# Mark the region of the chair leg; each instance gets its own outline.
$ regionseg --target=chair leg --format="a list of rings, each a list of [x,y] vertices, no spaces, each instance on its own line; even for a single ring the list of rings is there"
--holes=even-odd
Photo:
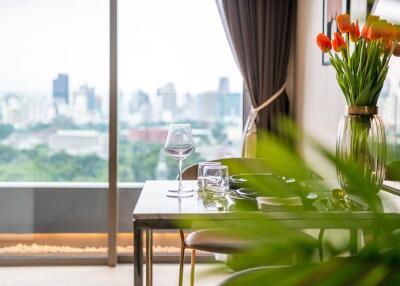
[[[320,229],[320,231],[318,237],[318,244],[319,256],[320,262],[323,262],[324,261],[323,244],[323,238],[325,230],[326,229]]]
[[[194,286],[195,267],[196,259],[196,250],[194,249],[192,249],[191,258],[191,268],[190,281],[190,285],[193,286]]]
[[[185,251],[185,247],[182,243],[181,245],[180,253],[180,257],[179,274],[179,286],[182,286],[183,284],[183,269],[184,265]]]

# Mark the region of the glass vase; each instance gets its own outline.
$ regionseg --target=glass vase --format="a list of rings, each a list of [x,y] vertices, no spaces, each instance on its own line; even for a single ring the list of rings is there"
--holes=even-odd
[[[385,174],[386,144],[386,138],[384,125],[382,119],[378,116],[378,106],[347,106],[345,114],[340,121],[336,146],[336,153],[339,159],[357,166],[365,178],[371,181],[376,187],[377,192],[382,186]],[[351,192],[347,178],[339,168],[337,172],[338,181],[341,188]]]

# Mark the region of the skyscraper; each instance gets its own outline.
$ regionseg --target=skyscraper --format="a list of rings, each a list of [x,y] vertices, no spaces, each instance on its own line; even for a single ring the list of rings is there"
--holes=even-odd
[[[98,106],[96,100],[95,92],[95,88],[94,87],[90,87],[89,85],[85,83],[84,85],[80,86],[78,93],[84,95],[82,96],[86,97],[86,102],[87,110],[90,111],[94,111],[96,110]]]
[[[69,78],[68,74],[58,74],[57,78],[53,80],[53,98],[64,103],[68,104],[69,102]]]
[[[226,94],[229,93],[229,79],[226,77],[221,77],[219,80],[218,93]]]
[[[157,96],[159,96],[162,100],[162,106],[163,110],[166,110],[175,113],[177,109],[177,96],[175,87],[174,83],[170,82],[165,85],[157,89]]]

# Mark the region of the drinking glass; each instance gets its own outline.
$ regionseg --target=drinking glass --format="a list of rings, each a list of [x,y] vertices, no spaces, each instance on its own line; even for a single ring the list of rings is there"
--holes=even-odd
[[[216,194],[224,195],[226,193],[225,192],[229,190],[229,180],[228,167],[224,165],[218,165],[214,166],[204,166],[203,177],[205,190],[208,191],[212,192]]]
[[[168,197],[175,197],[180,198],[189,197],[193,196],[184,192],[193,192],[193,190],[184,190],[182,183],[182,161],[186,159],[195,149],[195,145],[190,124],[170,124],[169,129],[165,145],[165,151],[173,158],[178,161],[179,175],[179,181],[177,190],[168,190],[175,193],[173,194],[169,194]]]
[[[207,166],[217,166],[222,164],[219,162],[200,162],[198,165],[198,173],[197,180],[199,188],[200,191],[204,190],[204,182],[203,177],[204,167]]]

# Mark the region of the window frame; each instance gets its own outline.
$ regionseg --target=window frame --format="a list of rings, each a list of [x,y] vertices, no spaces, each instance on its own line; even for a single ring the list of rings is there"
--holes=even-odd
[[[118,0],[109,0],[109,101],[109,141],[108,182],[106,182],[107,192],[107,204],[108,208],[107,213],[108,222],[107,255],[92,257],[89,255],[70,256],[62,255],[56,257],[43,255],[39,257],[21,256],[0,256],[0,266],[8,266],[61,265],[107,265],[112,267],[119,263],[131,263],[133,260],[133,255],[117,254],[118,234],[118,153],[117,147],[118,145],[118,47]],[[250,99],[243,84],[242,106],[243,110],[242,127],[251,107]],[[166,262],[177,261],[177,256],[167,255],[162,255],[154,259],[155,262]],[[142,188],[143,183],[131,183],[135,192],[140,192]],[[201,258],[202,261],[212,261],[212,256],[206,256]]]

